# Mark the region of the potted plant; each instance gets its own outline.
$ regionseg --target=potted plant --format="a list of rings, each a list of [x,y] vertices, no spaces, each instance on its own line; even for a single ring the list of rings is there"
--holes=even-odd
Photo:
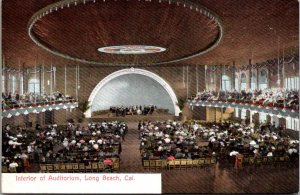
[[[83,120],[85,117],[84,113],[90,108],[90,102],[88,101],[82,101],[84,102],[79,102],[78,107],[78,108],[81,112],[81,119],[83,119],[79,121],[83,121]]]
[[[179,100],[178,98],[177,106],[179,107],[180,111],[179,116],[179,120],[183,119],[182,118],[182,112],[184,108],[186,101],[184,99],[180,98]]]

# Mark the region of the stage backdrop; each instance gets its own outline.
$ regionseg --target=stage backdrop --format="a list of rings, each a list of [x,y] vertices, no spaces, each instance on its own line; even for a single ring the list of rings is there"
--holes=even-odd
[[[136,74],[126,74],[113,79],[110,81],[99,90],[92,104],[91,109],[93,113],[93,111],[104,110],[109,109],[110,106],[121,105],[127,106],[128,105],[155,105],[160,108],[168,109],[170,114],[174,114],[175,112],[173,104],[171,99],[167,92],[158,82],[151,78],[147,76]]]

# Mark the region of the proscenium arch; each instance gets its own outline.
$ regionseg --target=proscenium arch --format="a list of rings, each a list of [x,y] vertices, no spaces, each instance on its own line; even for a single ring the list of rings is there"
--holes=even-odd
[[[122,75],[133,74],[137,74],[146,76],[151,78],[158,82],[167,92],[171,99],[174,107],[175,112],[175,116],[179,116],[180,110],[177,104],[178,102],[177,98],[173,90],[169,84],[162,78],[156,74],[146,70],[142,69],[139,69],[132,68],[128,69],[123,69],[112,73],[101,80],[93,90],[88,100],[91,104],[93,102],[98,92],[103,87],[112,80]],[[86,118],[90,118],[92,114],[92,111],[90,107],[85,113],[84,112]]]

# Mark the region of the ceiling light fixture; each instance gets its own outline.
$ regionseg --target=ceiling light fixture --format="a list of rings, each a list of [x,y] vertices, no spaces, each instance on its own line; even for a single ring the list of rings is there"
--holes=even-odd
[[[120,46],[110,46],[98,48],[98,51],[103,53],[120,54],[144,54],[157,53],[166,51],[166,49],[162,47],[155,46],[137,45],[122,45]]]

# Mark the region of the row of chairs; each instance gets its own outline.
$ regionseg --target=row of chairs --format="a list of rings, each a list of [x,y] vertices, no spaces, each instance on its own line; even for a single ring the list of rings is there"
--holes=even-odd
[[[112,166],[109,166],[107,165],[103,162],[91,162],[87,165],[86,165],[83,163],[65,163],[45,164],[40,164],[40,172],[45,173],[60,173],[65,172],[70,173],[74,173],[79,172],[77,173],[97,172],[119,172],[120,168],[119,160],[117,160],[113,162]]]
[[[189,159],[177,159],[169,161],[170,160],[143,160],[143,167],[149,169],[153,169],[157,170],[162,169],[169,169],[167,170],[174,169],[178,169],[197,168],[214,168],[216,164],[216,158],[212,157],[214,158],[209,158]]]
[[[1,172],[4,173],[16,173],[17,172],[16,167],[14,167],[2,166]]]
[[[256,166],[267,165],[280,166],[278,167],[284,166],[293,165],[293,162],[291,162],[289,157],[287,156],[276,156],[266,157],[268,156],[262,157],[257,157],[251,156],[249,157],[244,157],[240,160],[242,160],[242,165],[245,166],[249,166],[253,165]]]

